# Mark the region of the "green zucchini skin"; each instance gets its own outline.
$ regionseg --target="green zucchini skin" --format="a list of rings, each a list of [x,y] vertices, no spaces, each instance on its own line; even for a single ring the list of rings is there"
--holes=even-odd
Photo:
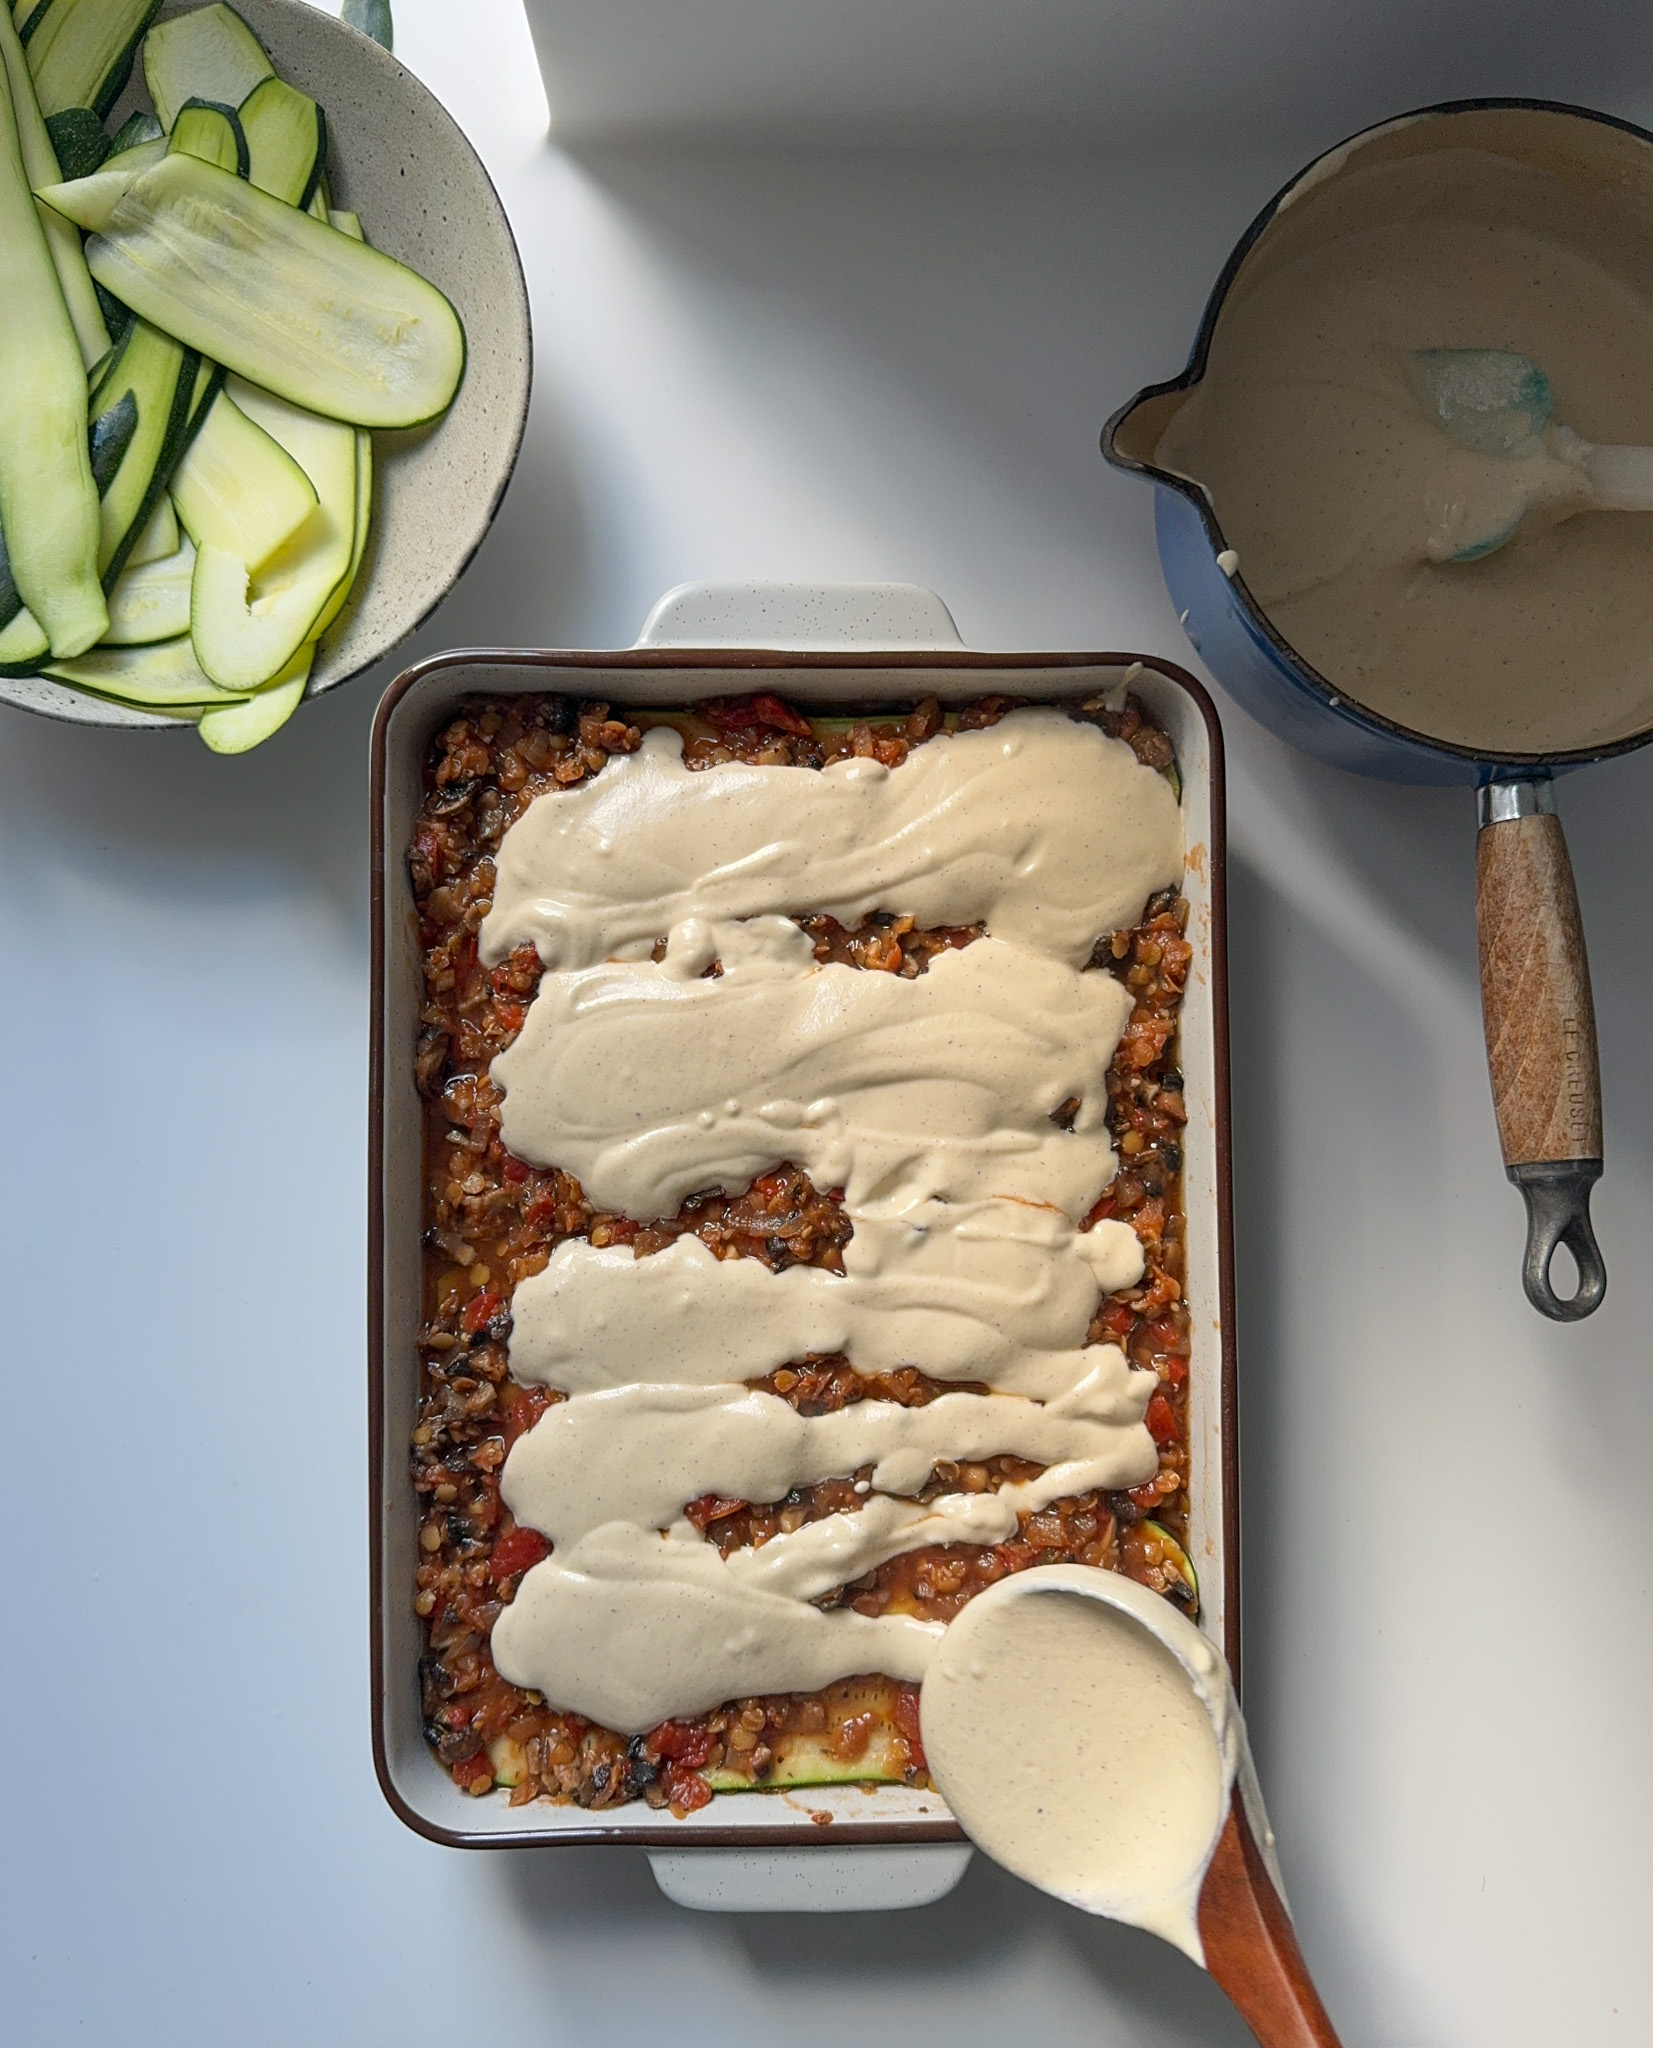
[[[0,631],[6,630],[23,609],[21,597],[17,590],[5,545],[4,534],[0,531]]]
[[[186,154],[243,178],[248,177],[250,158],[248,138],[235,108],[202,99],[191,99],[180,108],[169,139],[168,154]]]
[[[164,138],[165,131],[154,115],[146,110],[138,110],[131,115],[111,139],[109,155],[116,155],[141,144]]]
[[[41,672],[79,688],[120,703],[192,718],[202,708],[214,704],[226,709],[241,700],[218,690],[200,670],[187,634],[168,641],[129,647],[96,647],[74,661],[49,662]]]
[[[148,523],[139,534],[127,558],[125,574],[140,566],[161,561],[177,553],[183,540],[170,496],[163,494],[158,500]]]
[[[123,342],[117,364],[101,381],[91,428],[91,446],[109,473],[101,501],[99,563],[104,590],[113,587],[187,446],[200,359],[197,354],[145,322],[136,321]],[[104,458],[107,447],[118,439],[122,444],[111,462]]]
[[[191,404],[190,444],[206,420],[219,393],[222,389],[227,374],[222,365],[214,364],[202,359]]]
[[[118,343],[126,336],[134,317],[130,309],[124,306],[102,287],[93,283],[99,307],[105,322],[106,330],[114,343]]]
[[[78,654],[93,644],[107,627],[107,614],[98,580],[99,499],[91,472],[86,425],[86,367],[25,168],[8,67],[0,62],[0,323],[0,517],[16,589],[60,657]]]
[[[101,121],[88,107],[69,107],[48,117],[46,125],[62,177],[68,179],[89,175],[98,169],[111,151],[111,142]]]
[[[134,391],[128,386],[113,404],[94,418],[89,435],[92,475],[101,500],[108,491],[125,459],[137,429],[139,417],[138,403]]]
[[[32,9],[22,15],[21,20],[14,16],[20,40],[26,45],[38,27],[51,10],[54,0],[38,0]]]
[[[263,743],[291,717],[303,700],[314,655],[313,645],[301,648],[284,673],[246,700],[205,708],[197,724],[201,739],[212,751],[223,754],[244,753]]]
[[[456,312],[440,291],[406,267],[215,167],[184,155],[169,155],[135,180],[109,207],[106,225],[87,246],[91,274],[126,305],[242,377],[308,410],[356,425],[391,428],[421,425],[445,412],[464,374],[465,334]]]
[[[29,613],[20,609],[0,632],[0,676],[11,677],[30,676],[38,673],[41,663],[49,657],[49,647],[45,635]]]
[[[48,117],[71,107],[89,108],[101,122],[120,95],[130,75],[139,45],[159,9],[160,0],[45,0],[22,22],[21,33],[43,111]]]

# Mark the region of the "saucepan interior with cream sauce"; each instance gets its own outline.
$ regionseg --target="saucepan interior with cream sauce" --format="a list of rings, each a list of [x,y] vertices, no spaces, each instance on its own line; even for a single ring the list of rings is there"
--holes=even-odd
[[[1569,448],[1653,445],[1653,137],[1588,111],[1530,102],[1473,102],[1426,110],[1385,124],[1327,153],[1272,200],[1237,247],[1208,305],[1187,371],[1138,395],[1104,431],[1108,459],[1156,483],[1161,564],[1191,639],[1244,706],[1295,744],[1343,766],[1392,779],[1481,784],[1477,870],[1483,1006],[1505,1166],[1529,1202],[1524,1286],[1536,1308],[1571,1321],[1597,1307],[1606,1283],[1587,1208],[1602,1154],[1594,1024],[1581,922],[1549,777],[1653,738],[1653,516],[1567,498]],[[1497,351],[1539,365],[1553,395],[1552,423],[1513,454],[1469,446],[1440,423],[1421,394],[1419,367],[1433,351]],[[1501,500],[1526,506],[1506,542],[1473,559],[1445,558],[1439,535]],[[1549,1262],[1565,1243],[1579,1272],[1570,1297],[1554,1288]]]

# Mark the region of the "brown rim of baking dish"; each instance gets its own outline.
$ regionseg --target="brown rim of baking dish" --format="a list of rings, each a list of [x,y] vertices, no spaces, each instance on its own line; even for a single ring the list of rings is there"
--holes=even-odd
[[[537,670],[552,690],[560,670],[637,675],[703,669],[731,672],[806,671],[1065,671],[1083,668],[1125,670],[1137,663],[1174,683],[1192,700],[1205,725],[1209,754],[1212,1058],[1216,1111],[1214,1137],[1221,1374],[1218,1401],[1221,1435],[1224,1648],[1238,1687],[1241,1669],[1237,1398],[1235,1344],[1226,932],[1226,830],[1223,741],[1218,716],[1208,692],[1188,671],[1162,657],[1120,653],[992,653],[954,648],[761,650],[670,646],[606,651],[479,648],[447,651],[408,668],[386,690],[375,713],[370,752],[371,856],[371,967],[368,1162],[368,1332],[369,1527],[372,1739],[376,1774],[387,1804],[410,1829],[441,1845],[466,1848],[630,1845],[647,1848],[763,1849],[923,1844],[964,1842],[964,1832],[952,1821],[908,1820],[841,1822],[806,1835],[794,1824],[776,1828],[607,1823],[537,1832],[470,1831],[443,1827],[409,1805],[394,1781],[387,1749],[384,1570],[385,1464],[384,1299],[386,1085],[386,920],[389,856],[385,841],[388,733],[391,717],[412,688],[433,674],[460,668]]]

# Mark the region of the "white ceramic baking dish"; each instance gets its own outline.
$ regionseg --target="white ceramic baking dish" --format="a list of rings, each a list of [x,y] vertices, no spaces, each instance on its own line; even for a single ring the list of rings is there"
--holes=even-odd
[[[406,671],[383,696],[372,735],[373,983],[370,1131],[369,1345],[374,1746],[379,1779],[392,1808],[412,1828],[449,1846],[494,1847],[629,1843],[645,1847],[662,1888],[683,1904],[725,1910],[839,1910],[926,1903],[953,1888],[972,1853],[938,1795],[893,1785],[726,1795],[679,1823],[640,1804],[598,1814],[541,1801],[510,1809],[501,1791],[476,1799],[456,1788],[422,1737],[418,1675],[421,1638],[411,1602],[417,1516],[407,1451],[419,1389],[422,1118],[411,1066],[419,1001],[418,926],[404,859],[430,739],[461,697],[552,690],[638,706],[671,706],[763,685],[808,709],[914,701],[930,692],[952,703],[994,692],[1054,701],[1087,696],[1125,681],[1173,735],[1181,771],[1193,963],[1183,1012],[1181,1054],[1189,1114],[1185,1151],[1189,1300],[1193,1312],[1191,1546],[1201,1585],[1201,1623],[1238,1670],[1236,1443],[1233,1371],[1221,736],[1212,703],[1195,679],[1159,658],[1124,654],[981,654],[964,649],[941,600],[912,586],[687,586],[660,601],[635,648],[612,652],[481,650],[444,654]]]

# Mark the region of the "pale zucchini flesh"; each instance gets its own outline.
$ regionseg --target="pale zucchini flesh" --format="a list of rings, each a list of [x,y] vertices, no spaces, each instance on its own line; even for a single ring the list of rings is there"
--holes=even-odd
[[[94,644],[108,624],[98,573],[99,504],[88,449],[86,363],[66,305],[24,165],[7,66],[0,65],[0,326],[0,519],[15,587],[58,655],[74,656]],[[321,230],[351,250],[357,246]]]
[[[165,134],[135,133],[131,141],[113,148],[95,175],[113,176],[124,173],[132,175],[158,161],[168,153],[169,139]]]
[[[103,486],[100,509],[99,569],[106,588],[117,578],[166,489],[185,445],[198,366],[197,356],[168,335],[138,319],[122,344],[118,365],[102,379],[94,404],[99,408],[91,430],[95,473],[103,470],[99,442],[108,423],[125,438],[117,462]]]
[[[265,52],[245,22],[227,5],[214,5],[169,19],[152,28],[145,42],[143,59],[146,83],[158,118],[169,131],[180,107],[194,96],[236,108],[273,69]]]
[[[209,546],[199,549],[192,592],[191,627],[202,668],[223,688],[257,689],[282,672],[302,646],[316,638],[330,602],[347,584],[353,553],[356,497],[356,431],[303,411],[269,394],[233,380],[227,388],[239,406],[298,462],[315,486],[319,504],[309,520],[253,579],[243,559]]]
[[[446,410],[464,373],[464,331],[451,305],[435,288],[406,267],[207,163],[171,154],[134,181],[116,200],[86,253],[91,274],[121,301],[248,380],[311,411],[367,427],[403,427],[421,424]],[[82,225],[100,226],[76,211]]]
[[[36,189],[39,202],[68,223],[93,231],[111,217],[116,204],[142,173],[164,159],[168,153],[168,140],[164,138],[139,145],[108,158],[102,167],[88,177],[39,185]]]
[[[705,1770],[702,1774],[715,1792],[727,1793],[873,1782],[904,1783],[909,1759],[904,1743],[886,1724],[875,1725],[864,1748],[853,1758],[846,1758],[834,1748],[831,1733],[815,1734],[802,1731],[773,1737],[774,1761],[761,1781],[728,1769]]]
[[[128,570],[173,556],[180,546],[180,531],[170,496],[163,494],[158,501],[148,523],[136,539],[127,559]]]
[[[356,432],[356,483],[353,542],[348,573],[316,624],[315,636],[318,640],[334,623],[348,600],[360,572],[369,533],[373,502],[373,458],[372,435],[368,430],[357,428]],[[329,211],[330,224],[338,231],[360,241],[365,239],[360,219],[354,212]]]
[[[59,182],[63,174],[47,126],[39,108],[28,64],[10,14],[0,0],[0,60],[9,84],[21,158],[28,181],[34,189]],[[42,227],[85,364],[89,367],[107,350],[110,340],[78,236],[70,224],[48,209],[41,212]]]
[[[317,508],[317,493],[300,463],[238,407],[226,392],[221,390],[172,479],[172,493],[178,514],[198,548],[210,546],[237,557],[255,573],[286,544]]]
[[[137,566],[128,566],[108,594],[109,625],[101,646],[136,646],[171,640],[189,632],[191,587],[195,556],[194,546],[187,540],[169,557]]]
[[[315,649],[308,645],[300,649],[284,674],[244,702],[204,711],[198,727],[202,740],[215,752],[226,754],[245,753],[268,739],[291,717],[303,699]]]
[[[74,660],[50,662],[43,673],[96,694],[138,707],[187,715],[204,706],[225,707],[242,700],[220,690],[201,670],[188,634],[153,646],[94,648]]]
[[[348,570],[314,627],[314,637],[319,639],[337,619],[355,586],[365,553],[370,526],[373,498],[373,469],[372,436],[366,429],[356,429],[356,479],[353,541]]]
[[[239,177],[247,177],[250,158],[247,138],[235,109],[212,102],[193,98],[180,109],[168,141],[168,154],[186,153]]]
[[[50,0],[31,9],[22,23],[28,58],[42,110],[47,116],[70,107],[88,107],[102,120],[118,98],[130,73],[138,45],[161,0]]]
[[[226,374],[221,366],[203,360],[197,373],[194,393],[191,403],[192,437],[209,415],[210,406],[222,388]]]
[[[274,75],[257,86],[238,110],[249,153],[249,165],[243,173],[257,188],[298,208],[308,208],[319,184],[326,158],[326,122],[321,106]]]
[[[41,661],[50,655],[45,634],[26,609],[18,609],[0,632],[0,675],[35,674]]]

